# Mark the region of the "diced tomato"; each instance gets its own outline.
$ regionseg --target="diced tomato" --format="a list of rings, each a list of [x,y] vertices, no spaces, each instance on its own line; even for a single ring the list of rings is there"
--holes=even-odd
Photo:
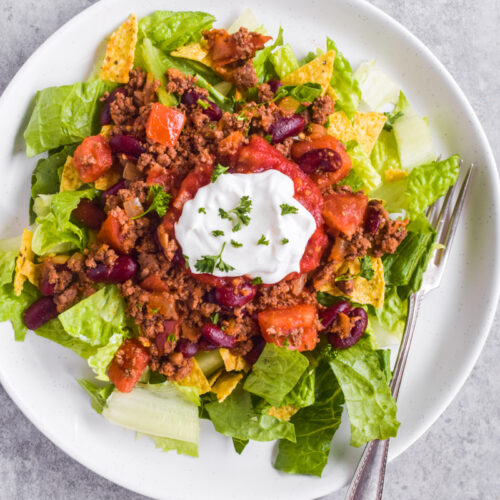
[[[314,349],[318,341],[316,325],[317,311],[316,306],[309,304],[298,305],[264,310],[258,313],[258,321],[261,332],[266,342],[272,342],[279,346],[288,345],[289,348],[301,351],[312,350]],[[302,333],[298,340],[294,340],[294,335],[290,335],[298,329],[302,329]]]
[[[149,363],[150,355],[146,348],[136,339],[126,339],[122,344],[116,353],[108,369],[108,375],[110,380],[120,392],[129,393],[134,387]]]
[[[107,217],[102,225],[97,237],[101,241],[108,244],[116,251],[123,254],[128,253],[126,248],[124,246],[123,241],[124,239],[122,234],[120,222],[114,217],[109,213]]]
[[[170,291],[168,287],[161,279],[160,274],[152,273],[140,283],[141,287],[149,291],[159,292],[163,292]]]
[[[336,183],[348,175],[352,167],[351,160],[344,147],[340,141],[329,135],[323,134],[315,127],[312,134],[308,139],[294,143],[291,150],[292,157],[296,162],[306,153],[315,149],[322,149],[326,148],[331,149],[340,155],[342,162],[340,169],[334,172],[320,172],[312,174],[311,177],[321,190]]]
[[[177,142],[185,123],[186,119],[184,113],[173,108],[158,103],[154,103],[146,125],[146,134],[149,139],[162,145],[169,147],[173,147]]]
[[[332,246],[328,260],[336,262],[341,262],[345,259],[347,251],[346,246],[346,240],[336,236],[333,246]]]
[[[111,168],[113,161],[110,148],[104,137],[100,135],[86,137],[81,144],[75,149],[73,160],[74,166],[83,182],[93,182]]]
[[[350,238],[363,223],[368,203],[368,197],[361,192],[354,193],[346,192],[340,192],[338,193],[332,193],[326,196],[324,200],[323,215],[325,221],[327,225],[334,234],[341,232]]]
[[[177,319],[178,317],[175,306],[175,301],[169,293],[163,292],[154,292],[149,296],[148,308],[150,312],[155,313],[157,312],[166,317],[166,318]]]

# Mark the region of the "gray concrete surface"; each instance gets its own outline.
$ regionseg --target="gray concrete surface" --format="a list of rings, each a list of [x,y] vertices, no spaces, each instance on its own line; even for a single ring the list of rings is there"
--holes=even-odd
[[[443,415],[420,440],[388,466],[385,498],[392,500],[421,499],[500,499],[500,379],[498,369],[500,357],[500,314],[497,314],[491,334],[475,369],[460,393]],[[500,159],[500,128],[497,123],[500,112],[500,38],[497,31],[500,21],[500,1],[494,0],[372,0],[372,2],[398,20],[426,43],[451,72],[472,103],[491,141],[496,157]],[[20,499],[113,499],[128,500],[144,498],[115,485],[91,472],[66,455],[37,431],[13,403],[0,386],[0,500]],[[91,4],[94,0],[1,0],[0,93],[33,51],[51,34],[73,16]],[[324,497],[329,500],[341,500],[346,490]]]

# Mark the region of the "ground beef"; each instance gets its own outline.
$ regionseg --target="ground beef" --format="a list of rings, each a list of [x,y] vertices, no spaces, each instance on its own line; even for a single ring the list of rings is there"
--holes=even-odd
[[[339,313],[336,319],[331,326],[328,333],[343,339],[348,337],[358,318],[356,317],[351,317],[343,313]]]
[[[232,72],[232,79],[235,84],[238,88],[243,90],[251,88],[255,86],[258,82],[256,71],[252,61],[250,60],[241,65],[236,67]]]
[[[372,252],[375,257],[380,257],[387,253],[391,254],[394,253],[399,245],[407,235],[407,231],[406,227],[409,221],[397,220],[391,220],[381,201],[379,200],[371,200],[369,203],[369,209],[376,212],[381,222],[378,230],[373,239],[373,245]]]
[[[265,103],[271,101],[274,97],[274,93],[271,88],[269,84],[265,83],[263,83],[257,87],[258,94],[257,101],[259,103]]]
[[[334,103],[332,99],[328,96],[323,96],[315,99],[311,107],[311,121],[318,124],[323,125],[325,124],[330,114],[334,113]]]
[[[241,26],[237,32],[229,34],[224,30],[213,29],[208,31],[204,31],[203,35],[207,42],[208,51],[213,53],[214,49],[220,44],[225,46],[224,56],[230,57],[231,62],[244,61],[253,58],[257,49],[263,49],[263,44],[257,43],[256,33],[248,31],[249,30]]]
[[[167,92],[181,96],[188,90],[192,88],[196,81],[196,77],[184,74],[178,70],[174,68],[169,68],[166,73],[168,81],[166,87]]]

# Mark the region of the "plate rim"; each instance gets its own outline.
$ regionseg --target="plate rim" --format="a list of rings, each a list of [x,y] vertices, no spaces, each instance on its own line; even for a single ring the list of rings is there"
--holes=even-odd
[[[485,167],[491,175],[494,204],[496,215],[495,234],[497,238],[497,247],[500,233],[500,176],[494,155],[489,140],[475,111],[464,92],[449,71],[433,52],[412,31],[379,7],[366,0],[336,0],[352,6],[356,9],[366,10],[381,21],[397,31],[398,36],[409,39],[421,56],[424,56],[440,72],[440,76],[453,91],[464,107],[471,121],[471,127],[477,132],[480,146],[487,160]],[[405,448],[389,456],[389,462],[412,446],[439,418],[456,397],[473,370],[488,338],[498,306],[500,295],[500,266],[497,265],[492,287],[493,293],[489,306],[485,311],[485,327],[479,336],[476,344],[461,372],[455,379],[445,396],[440,398],[430,423],[421,427],[408,441]],[[125,477],[118,482],[106,472],[96,469],[89,457],[81,456],[78,450],[69,446],[38,418],[34,411],[24,404],[14,385],[7,381],[0,370],[0,382],[8,395],[20,410],[39,431],[55,445],[70,457],[96,474],[131,491],[147,495],[144,489],[140,489]],[[0,96],[0,102],[9,98],[18,81],[22,79],[27,68],[36,57],[52,43],[54,39],[72,28],[74,24],[84,17],[90,16],[105,3],[111,3],[116,0],[99,0],[93,4],[80,11],[56,30],[29,56],[16,73]],[[327,487],[320,494],[324,495],[334,492]]]

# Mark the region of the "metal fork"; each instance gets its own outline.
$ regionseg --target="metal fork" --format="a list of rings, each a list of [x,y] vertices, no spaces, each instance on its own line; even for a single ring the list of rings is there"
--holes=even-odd
[[[456,231],[473,170],[473,166],[471,163],[464,177],[455,203],[453,203],[459,182],[449,189],[442,204],[439,199],[429,210],[427,214],[431,225],[435,228],[437,235],[436,242],[444,246],[436,251],[424,275],[421,289],[417,292],[411,294],[408,300],[408,316],[406,325],[395,366],[391,386],[393,397],[397,399],[414,331],[421,300],[424,295],[439,286],[450,252],[451,244]],[[381,500],[382,498],[389,445],[389,439],[385,440],[374,440],[366,445],[346,495],[346,500]]]

